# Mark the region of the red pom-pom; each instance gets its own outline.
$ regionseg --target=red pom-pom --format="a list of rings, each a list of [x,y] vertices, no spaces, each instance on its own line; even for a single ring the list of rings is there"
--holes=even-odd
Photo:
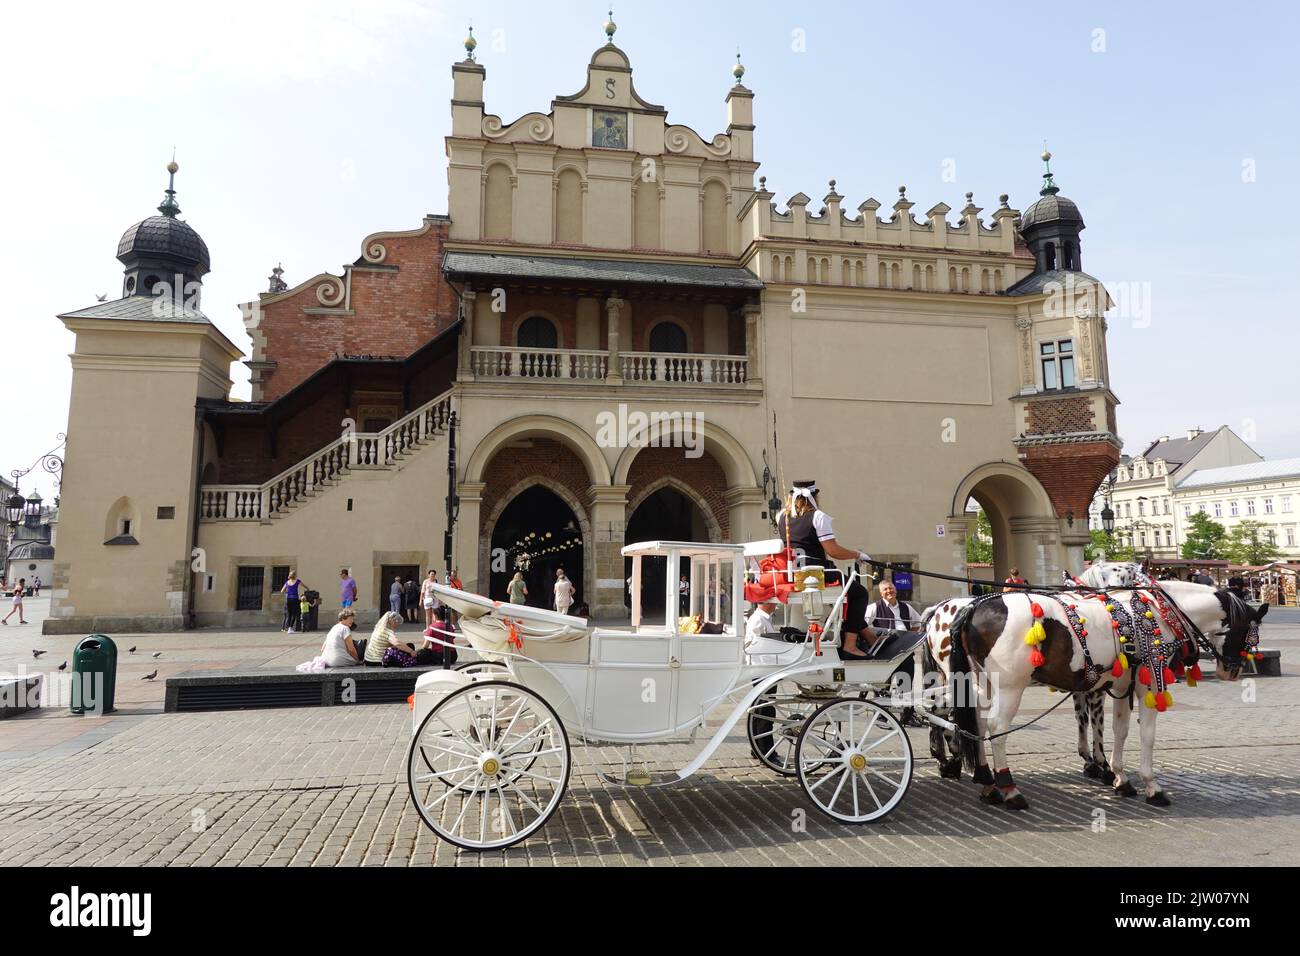
[[[1176,680],[1174,673],[1170,668],[1166,667],[1163,670],[1163,676],[1165,684],[1173,684]]]
[[[1139,594],[1139,599],[1141,603],[1146,604],[1150,603],[1150,600],[1148,596],[1144,594]]]
[[[1143,664],[1138,668],[1138,682],[1146,686],[1150,686],[1152,682],[1152,675],[1150,669],[1147,665]]]
[[[1031,614],[1036,618],[1040,618],[1044,616],[1044,611],[1041,605],[1036,602],[1032,602],[1030,608]]]
[[[1085,638],[1089,635],[1086,629],[1082,629],[1081,631],[1081,635],[1084,639]]]
[[[1116,658],[1112,665],[1111,672],[1113,677],[1118,678],[1122,676],[1124,671],[1123,666],[1119,658]]]
[[[1155,709],[1159,712],[1164,712],[1167,708],[1166,698],[1164,694],[1157,694],[1155,700]]]
[[[1203,673],[1198,664],[1193,664],[1190,673],[1191,678],[1198,681],[1203,678]]]
[[[1041,650],[1036,647],[1031,651],[1029,659],[1032,667],[1037,668],[1043,666],[1045,659]]]

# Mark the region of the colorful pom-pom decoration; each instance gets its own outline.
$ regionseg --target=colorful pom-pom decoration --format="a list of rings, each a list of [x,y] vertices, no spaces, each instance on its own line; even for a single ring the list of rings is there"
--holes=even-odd
[[[1163,668],[1163,677],[1166,685],[1175,683],[1176,679],[1174,672],[1168,667]]]
[[[1108,602],[1105,606],[1106,611],[1113,613],[1114,609],[1114,605]]]
[[[1147,665],[1144,664],[1139,667],[1137,677],[1139,682],[1145,686],[1150,686],[1152,682],[1152,675],[1150,669]]]
[[[1190,679],[1200,681],[1203,677],[1203,673],[1198,664],[1193,664],[1190,671]]]
[[[1045,659],[1042,651],[1035,647],[1031,653],[1029,658],[1032,667],[1037,668],[1043,666]]]
[[[1167,696],[1166,692],[1155,696],[1154,707],[1157,712],[1163,712],[1168,708]]]
[[[1123,675],[1125,668],[1123,655],[1119,655],[1113,663],[1111,671],[1113,677],[1118,678]]]
[[[1144,707],[1153,708],[1157,705],[1156,704],[1154,693],[1150,691],[1147,691],[1143,698]]]
[[[1041,605],[1036,602],[1032,602],[1030,606],[1031,614],[1036,618],[1042,618],[1044,614],[1044,611]]]
[[[1154,614],[1151,610],[1144,611],[1144,616],[1148,619],[1154,619]]]

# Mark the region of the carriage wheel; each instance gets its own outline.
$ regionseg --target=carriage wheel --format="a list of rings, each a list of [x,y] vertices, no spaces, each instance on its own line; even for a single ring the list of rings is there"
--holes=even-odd
[[[494,680],[466,686],[448,695],[429,712],[411,741],[407,764],[408,787],[422,821],[441,838],[464,849],[481,850],[504,848],[521,841],[543,826],[560,804],[570,773],[570,749],[567,735],[554,709],[536,693],[516,683]]]
[[[809,798],[828,816],[845,823],[865,823],[882,818],[898,805],[910,784],[913,760],[910,742],[903,727],[890,712],[870,701],[842,698],[825,703],[815,711],[800,733],[796,750],[796,763],[800,782]]]
[[[781,690],[782,685],[778,684],[758,697],[747,716],[747,734],[752,754],[763,764],[781,775],[793,776],[797,774],[795,752],[800,731],[805,723],[813,705],[808,701]]]

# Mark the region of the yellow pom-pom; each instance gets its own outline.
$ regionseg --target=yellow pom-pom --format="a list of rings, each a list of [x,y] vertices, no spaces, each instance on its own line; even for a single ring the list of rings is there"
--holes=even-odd
[[[1109,612],[1114,612],[1114,605],[1109,603],[1105,605],[1105,609]]]
[[[1045,630],[1040,620],[1035,620],[1034,624],[1031,626],[1030,633],[1034,638],[1034,643],[1042,643],[1046,637]]]
[[[1121,654],[1118,659],[1120,662],[1121,672],[1127,671],[1129,668],[1129,663],[1125,654]]]
[[[1154,615],[1152,611],[1148,610],[1148,611],[1144,612],[1144,616],[1148,619],[1153,619]]]
[[[1144,706],[1154,709],[1155,705],[1155,697],[1153,691],[1147,691],[1143,699]]]
[[[1197,686],[1198,682],[1195,678],[1189,677],[1187,679],[1187,687],[1193,688]]]
[[[1174,700],[1171,692],[1165,690],[1164,695],[1166,707],[1172,707],[1174,703]]]
[[[1035,646],[1038,642],[1033,630],[1031,629],[1025,636],[1024,640],[1027,645],[1031,646]]]
[[[1087,622],[1086,618],[1079,616],[1079,621],[1081,625],[1086,624]]]

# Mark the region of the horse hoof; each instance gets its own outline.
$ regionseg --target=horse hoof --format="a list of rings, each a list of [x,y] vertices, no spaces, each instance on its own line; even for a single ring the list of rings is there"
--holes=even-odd
[[[983,802],[987,804],[994,805],[1002,804],[1004,800],[1002,793],[994,788],[986,793],[982,793],[979,798]]]
[[[1146,803],[1153,806],[1162,807],[1167,807],[1171,805],[1170,799],[1166,796],[1164,792],[1160,791],[1153,795],[1146,797]]]
[[[1026,799],[1021,794],[1017,794],[1005,800],[1005,805],[1007,809],[1014,811],[1020,811],[1027,810],[1029,805]]]
[[[1083,769],[1083,773],[1088,777],[1094,779],[1100,779],[1101,775],[1101,771],[1097,764],[1093,763],[1087,763]]]
[[[1112,786],[1116,778],[1116,774],[1108,768],[1102,772],[1101,778],[1100,778],[1105,785]]]
[[[948,779],[961,779],[961,763],[959,759],[945,761],[940,763],[939,770],[941,778]]]
[[[1130,782],[1125,781],[1122,785],[1115,787],[1116,792],[1123,797],[1131,797],[1136,796],[1137,792]]]

